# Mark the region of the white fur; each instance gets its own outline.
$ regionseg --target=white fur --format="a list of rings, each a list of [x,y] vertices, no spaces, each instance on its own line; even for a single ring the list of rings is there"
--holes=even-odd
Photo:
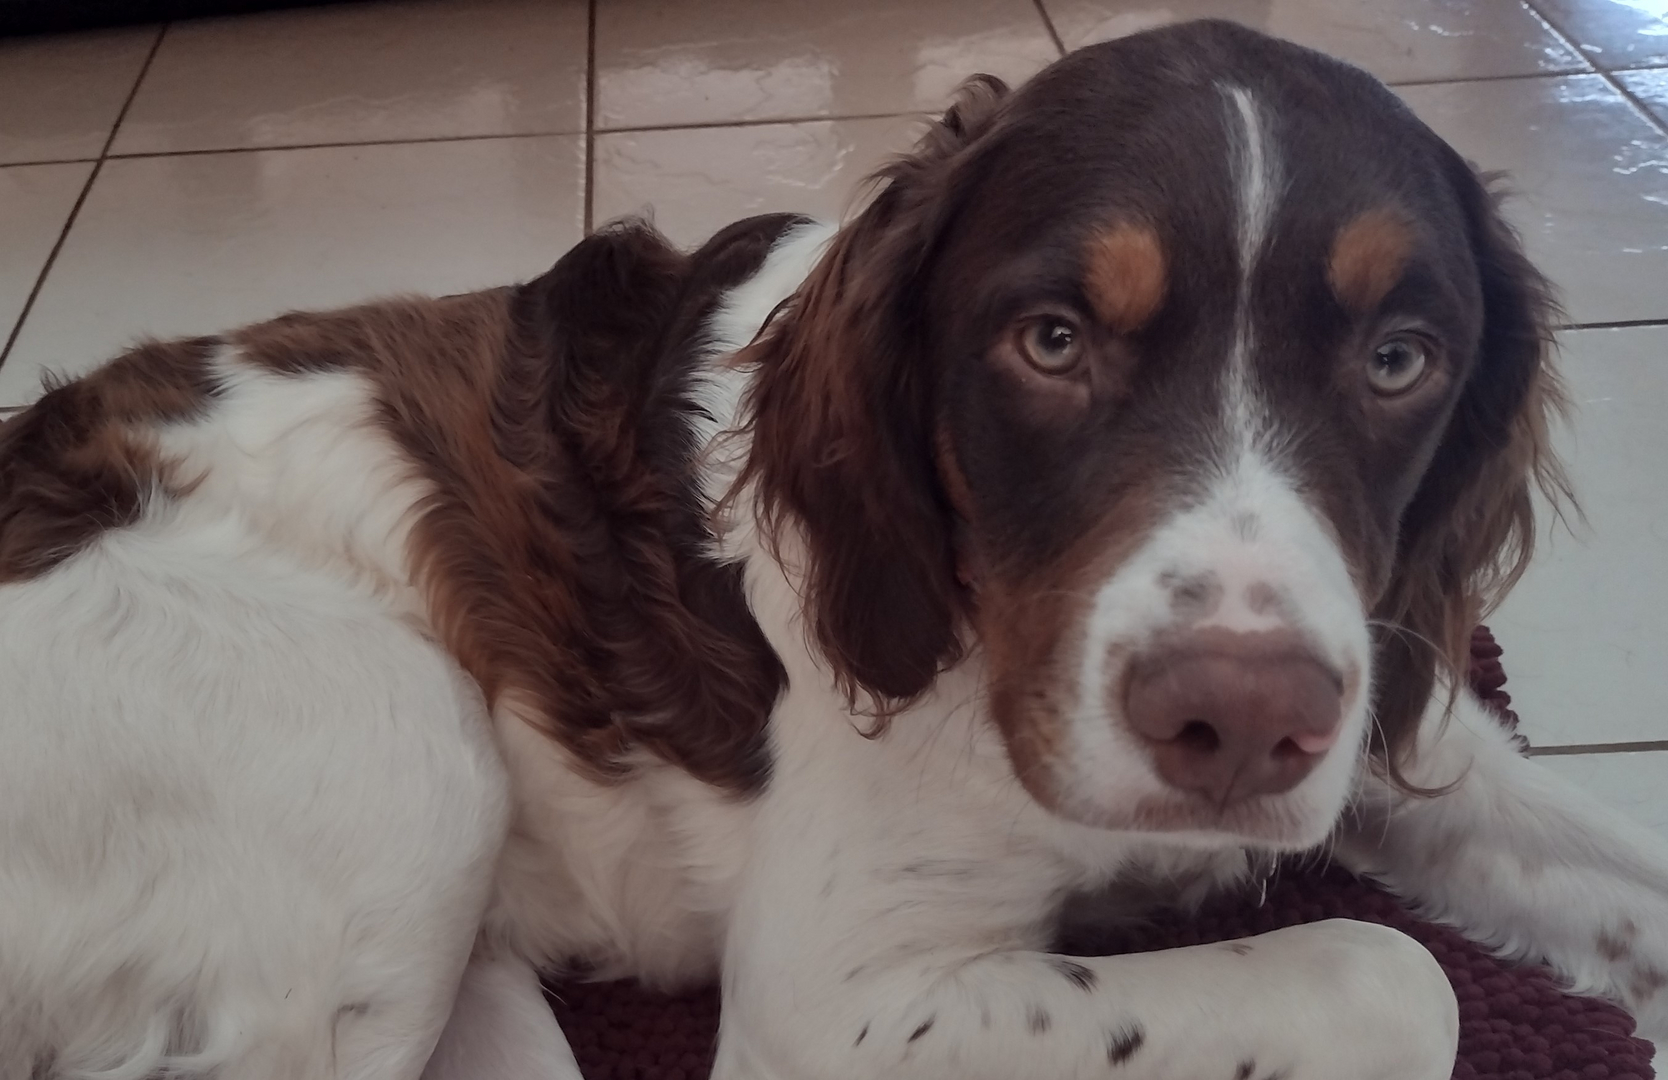
[[[717,1080],[1233,1077],[1251,1061],[1258,1077],[1440,1080],[1451,1066],[1457,1024],[1452,990],[1425,950],[1394,931],[1347,922],[1315,923],[1250,940],[1248,953],[1217,946],[1081,961],[1094,983],[1068,977],[1044,950],[1059,897],[1140,871],[1191,893],[1246,875],[1254,855],[1232,837],[1139,833],[1073,823],[1044,811],[1022,789],[985,711],[983,661],[976,649],[876,739],[866,738],[805,634],[795,536],[776,561],[760,544],[744,497],[718,542],[720,556],[744,563],[749,599],[791,682],[771,725],[774,779],[754,802],[733,800],[666,765],[643,761],[631,781],[604,788],[582,777],[512,695],[487,718],[480,697],[423,629],[421,602],[406,571],[406,536],[425,485],[372,423],[368,385],[351,374],[262,375],[230,353],[216,361],[222,392],[207,417],[159,433],[159,444],[196,485],[37,580],[0,590],[0,1080],[24,1080],[47,1054],[61,1077],[140,1080],[159,1069],[211,1072],[222,1080],[416,1079],[438,1041],[428,1080],[572,1078],[575,1064],[539,994],[533,970],[574,958],[665,984],[722,974],[725,1001]],[[1583,985],[1627,996],[1634,967],[1602,962],[1598,933],[1632,930],[1635,962],[1668,968],[1668,854],[1514,757],[1467,702],[1459,725],[1426,734],[1431,779],[1470,766],[1456,794],[1403,807],[1379,791],[1351,842],[1351,856],[1481,937],[1516,952],[1544,955]],[[1254,629],[1246,589],[1275,584],[1302,630],[1338,665],[1367,664],[1359,603],[1325,529],[1267,457],[1241,446],[1202,501],[1166,522],[1097,595],[1082,662],[1085,689],[1072,729],[1076,798],[1102,813],[1154,780],[1109,738],[1115,725],[1087,691],[1110,641],[1132,640],[1157,626],[1155,588],[1166,569],[1210,569],[1225,586],[1218,620]],[[746,439],[720,435],[736,422],[748,375],[727,362],[811,267],[830,231],[794,230],[713,319],[711,368],[699,388],[709,496],[723,492]],[[1284,825],[1241,833],[1265,850],[1316,840],[1349,791],[1364,721],[1356,701],[1344,740],[1284,803]],[[1517,889],[1537,867],[1545,889]]]

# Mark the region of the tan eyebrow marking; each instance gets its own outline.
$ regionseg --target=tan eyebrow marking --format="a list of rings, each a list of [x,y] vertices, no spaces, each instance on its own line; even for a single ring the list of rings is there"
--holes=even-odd
[[[1346,308],[1359,314],[1373,310],[1401,278],[1412,250],[1414,237],[1403,216],[1393,208],[1381,207],[1362,212],[1342,227],[1335,238],[1328,266],[1328,281],[1334,293]]]
[[[1089,241],[1085,254],[1085,293],[1098,318],[1115,331],[1127,333],[1138,329],[1156,314],[1163,300],[1167,286],[1167,264],[1164,249],[1156,232],[1150,225],[1125,221],[1114,224],[1094,235]]]

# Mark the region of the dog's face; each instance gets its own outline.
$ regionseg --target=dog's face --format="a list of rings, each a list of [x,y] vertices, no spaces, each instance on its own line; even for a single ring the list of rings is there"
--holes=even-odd
[[[1430,695],[1439,658],[1468,633],[1489,574],[1520,543],[1550,377],[1542,361],[1546,296],[1469,168],[1365,74],[1226,24],[1194,24],[1076,52],[1013,95],[979,81],[845,232],[783,320],[762,342],[754,445],[762,495],[799,516],[812,549],[811,601],[823,647],[850,685],[887,700],[917,694],[972,630],[989,666],[991,708],[1019,778],[1042,804],[1078,822],[1280,847],[1312,846],[1335,824],[1376,719],[1390,756]]]

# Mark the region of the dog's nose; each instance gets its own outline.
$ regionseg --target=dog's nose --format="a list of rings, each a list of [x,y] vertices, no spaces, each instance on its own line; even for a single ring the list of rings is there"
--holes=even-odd
[[[1206,797],[1223,808],[1253,796],[1288,791],[1306,777],[1338,737],[1342,708],[1342,679],[1292,631],[1249,633],[1206,629],[1170,639],[1135,656],[1129,665],[1124,704],[1128,723],[1151,748],[1159,774],[1171,786]]]

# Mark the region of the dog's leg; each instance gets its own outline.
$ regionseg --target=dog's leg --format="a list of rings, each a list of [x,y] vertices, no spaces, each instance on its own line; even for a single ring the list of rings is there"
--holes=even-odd
[[[1377,876],[1429,914],[1453,923],[1472,937],[1509,955],[1545,961],[1567,978],[1575,990],[1602,994],[1626,1004],[1639,1018],[1642,1035],[1668,1036],[1668,841],[1618,815],[1517,750],[1507,733],[1467,694],[1444,724],[1440,699],[1425,718],[1408,778],[1418,788],[1454,787],[1435,797],[1407,797],[1371,777],[1339,851],[1354,869]]]
[[[1069,958],[1031,951],[928,952],[853,974],[779,971],[775,980],[750,971],[729,985],[715,1080],[837,1080],[877,1075],[908,1080],[1009,1080],[1022,1076],[1140,1080],[1185,1076],[1229,1080],[1446,1080],[1452,1068],[1458,1033],[1457,1007],[1446,978],[1427,951],[1398,932],[1372,924],[1338,920],[1285,929],[1239,942],[1109,958]]]
[[[516,957],[477,955],[466,970],[451,1017],[423,1075],[423,1080],[581,1080],[577,1063],[542,992],[537,974],[530,965]]]

